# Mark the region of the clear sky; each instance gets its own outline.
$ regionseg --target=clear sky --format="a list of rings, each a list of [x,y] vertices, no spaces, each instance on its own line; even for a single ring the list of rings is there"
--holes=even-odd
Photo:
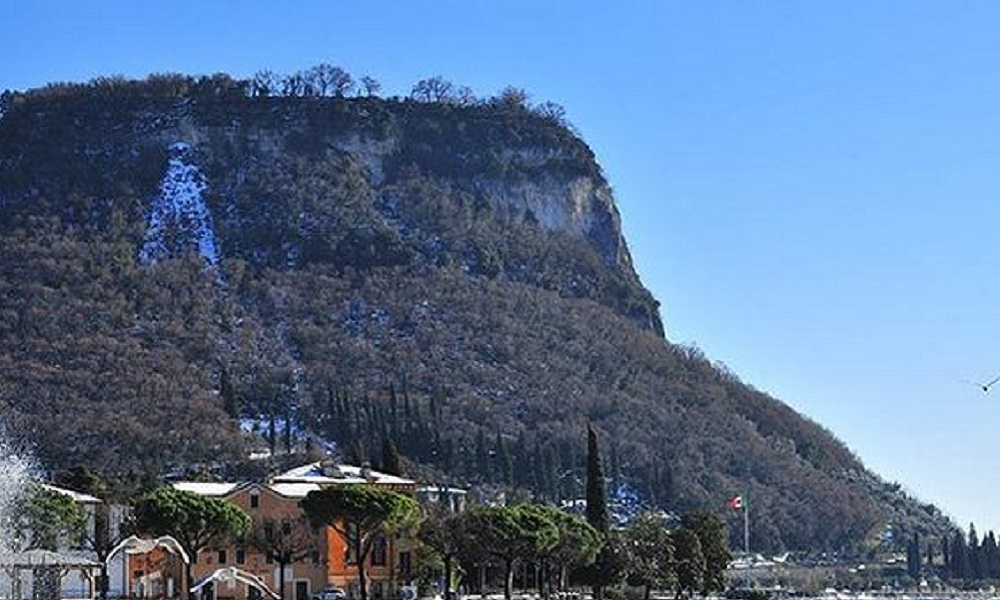
[[[152,72],[227,73],[244,78],[264,68],[287,74],[325,61],[382,81],[384,95],[406,95],[416,80],[438,75],[488,96],[511,84],[528,90],[535,101],[558,101],[591,146],[613,186],[637,270],[661,303],[669,340],[697,346],[748,383],[785,401],[838,436],[873,470],[954,517],[961,526],[1000,532],[1000,386],[986,395],[973,383],[1000,375],[1000,243],[1000,3],[984,1],[673,2],[501,1],[299,2],[0,0],[0,88],[24,89],[55,81],[83,81],[102,75],[144,76]]]

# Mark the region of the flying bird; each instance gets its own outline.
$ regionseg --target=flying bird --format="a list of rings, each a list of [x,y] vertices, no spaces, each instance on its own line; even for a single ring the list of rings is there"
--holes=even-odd
[[[1000,382],[1000,376],[997,376],[988,382],[980,384],[981,390],[982,388],[983,393],[988,393],[990,388],[996,383]]]

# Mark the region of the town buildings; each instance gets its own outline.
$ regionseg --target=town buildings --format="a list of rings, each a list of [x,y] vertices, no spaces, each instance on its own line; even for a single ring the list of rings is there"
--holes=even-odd
[[[356,559],[341,536],[331,528],[312,529],[298,503],[310,492],[329,486],[356,484],[376,485],[417,498],[417,487],[415,481],[366,468],[324,461],[304,465],[277,476],[266,482],[217,483],[181,482],[173,484],[177,489],[227,501],[238,506],[254,520],[251,533],[246,541],[204,550],[192,561],[192,584],[203,598],[245,600],[260,598],[262,593],[253,582],[258,581],[287,600],[309,600],[326,586],[336,586],[352,597],[358,597],[358,576]],[[416,564],[416,540],[406,533],[378,540],[367,558],[368,591],[373,600],[398,597],[401,588],[413,582]],[[175,556],[160,551],[134,556],[130,569],[132,596],[151,597],[175,597],[183,586],[183,566]],[[442,497],[451,499],[460,495],[453,492]]]

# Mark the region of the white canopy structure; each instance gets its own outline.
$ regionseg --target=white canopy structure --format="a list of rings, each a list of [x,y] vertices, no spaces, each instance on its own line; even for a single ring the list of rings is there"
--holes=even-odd
[[[114,556],[123,551],[129,554],[143,554],[148,553],[157,548],[162,548],[178,555],[185,564],[190,564],[190,558],[179,542],[174,538],[170,536],[162,536],[150,539],[139,538],[138,536],[132,535],[120,542],[109,554],[106,562],[110,561]]]
[[[199,592],[205,585],[217,581],[229,583],[242,582],[247,584],[257,589],[269,597],[276,600],[281,597],[269,588],[258,576],[243,570],[231,566],[218,569],[198,581],[195,585],[190,588],[190,592],[195,593]]]

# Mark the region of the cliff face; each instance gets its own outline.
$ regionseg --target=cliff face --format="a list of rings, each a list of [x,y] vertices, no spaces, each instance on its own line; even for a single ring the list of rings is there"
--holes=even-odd
[[[577,498],[582,492],[586,428],[592,425],[601,434],[614,501],[632,510],[643,504],[678,511],[713,508],[738,491],[754,497],[759,548],[846,548],[892,526],[899,541],[948,529],[947,519],[873,476],[839,441],[780,402],[744,385],[702,356],[664,341],[656,302],[637,280],[608,185],[587,145],[558,120],[526,108],[489,102],[469,106],[371,98],[250,98],[236,81],[177,79],[61,86],[3,97],[0,147],[0,417],[53,470],[84,464],[123,485],[191,466],[232,477],[259,476],[266,464],[244,458],[262,445],[278,456],[329,450],[378,464],[383,443],[392,439],[413,475],[552,500]]]
[[[142,261],[173,256],[184,247],[213,244],[211,264],[224,257],[247,260],[256,266],[293,267],[312,261],[334,262],[341,268],[429,263],[454,265],[472,273],[530,282],[567,296],[597,300],[662,335],[656,302],[641,285],[634,270],[611,192],[587,146],[560,123],[524,110],[372,99],[337,99],[151,98],[141,94],[89,102],[85,93],[68,98],[26,97],[11,100],[5,124],[7,160],[31,160],[33,164],[73,164],[73,172],[43,171],[45,178],[22,186],[10,172],[0,192],[9,219],[29,209],[37,215],[36,198],[87,197],[87,218],[98,224],[117,211],[130,222],[147,221]],[[529,250],[548,238],[594,257],[583,273],[517,256],[499,248],[528,244]],[[53,213],[76,219],[73,205],[48,206]],[[168,168],[156,183],[150,176],[166,163]]]

